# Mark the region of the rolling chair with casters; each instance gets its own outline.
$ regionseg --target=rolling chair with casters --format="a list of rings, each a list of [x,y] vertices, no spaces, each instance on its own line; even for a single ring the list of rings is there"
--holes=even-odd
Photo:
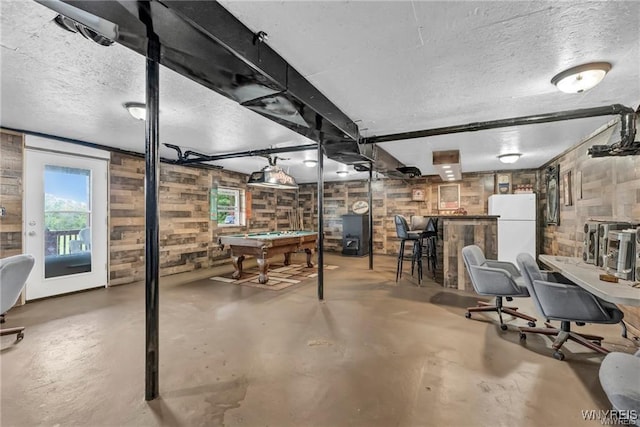
[[[599,378],[603,389],[619,418],[626,416],[629,422],[620,422],[620,424],[627,424],[636,425],[640,424],[640,349],[634,355],[618,352],[613,352],[606,355],[601,364],[599,371]]]
[[[405,218],[401,215],[395,215],[394,221],[396,226],[397,237],[401,240],[397,263],[396,278],[396,283],[402,276],[402,270],[404,258],[405,245],[406,241],[413,241],[412,256],[412,276],[414,271],[414,267],[417,262],[418,270],[418,283],[421,284],[422,274],[422,266],[420,242],[420,233],[410,231],[409,226]]]
[[[475,292],[480,295],[495,296],[496,302],[492,305],[479,301],[477,307],[468,307],[464,317],[471,318],[472,312],[497,312],[500,320],[500,327],[503,331],[508,329],[507,325],[503,323],[502,313],[506,313],[512,316],[527,320],[530,327],[535,327],[536,318],[517,312],[517,307],[511,307],[503,306],[502,298],[519,297],[529,297],[529,293],[518,270],[512,263],[486,259],[482,250],[477,245],[470,245],[462,249],[463,260],[472,282]]]
[[[24,254],[0,259],[0,312],[3,316],[2,321],[4,321],[4,315],[9,309],[15,305],[26,283],[26,281],[33,267],[35,259],[30,254]],[[15,328],[0,329],[0,336],[16,334],[16,340],[21,340],[24,336],[24,327],[13,327]]]
[[[570,330],[571,321],[581,326],[587,323],[614,324],[621,322],[624,315],[615,305],[599,298],[566,279],[558,279],[552,274],[541,271],[531,254],[523,253],[518,255],[516,260],[520,268],[527,287],[539,313],[548,321],[556,320],[561,322],[560,330],[547,323],[545,328],[521,328],[520,336],[522,340],[526,339],[526,333],[536,333],[556,337],[552,347],[554,351],[553,357],[558,360],[564,360],[565,356],[561,349],[562,345],[568,340],[574,341],[588,348],[603,354],[610,352],[601,346],[602,337],[577,333]]]

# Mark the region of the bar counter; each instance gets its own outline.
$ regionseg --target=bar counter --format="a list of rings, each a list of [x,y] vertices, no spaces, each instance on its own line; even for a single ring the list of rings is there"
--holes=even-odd
[[[461,252],[464,246],[475,244],[482,249],[487,259],[497,259],[497,220],[500,216],[480,215],[454,215],[450,216],[438,216],[438,235],[436,250],[438,260],[436,270],[435,281],[445,287],[472,291],[473,287],[465,268]]]

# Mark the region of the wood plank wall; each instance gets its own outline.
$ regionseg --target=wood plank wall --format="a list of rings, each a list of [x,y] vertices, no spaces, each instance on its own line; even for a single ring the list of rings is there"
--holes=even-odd
[[[379,179],[373,182],[374,253],[383,254],[397,254],[399,249],[393,217],[397,214],[403,215],[408,219],[413,215],[429,216],[438,214],[437,204],[438,186],[444,182],[438,177],[425,177],[412,179]],[[351,212],[351,207],[355,201],[368,200],[368,181],[343,181],[338,182],[325,182],[324,189],[325,250],[330,251],[342,251],[342,225],[341,216]],[[464,173],[460,182],[461,204],[470,215],[485,215],[488,210],[488,197],[494,193],[495,183],[495,173]],[[313,221],[313,227],[317,228],[317,188],[316,184],[301,184],[299,191],[300,205],[304,208],[305,222]],[[521,170],[511,172],[513,185],[532,185],[537,189],[537,170]],[[427,196],[425,201],[412,201],[412,189],[421,188]]]
[[[476,244],[482,249],[487,259],[497,259],[497,219],[466,219],[462,216],[458,218],[440,218],[437,247],[438,265],[436,272],[436,281],[445,287],[463,290],[473,291],[473,286],[467,271],[464,265],[464,261],[461,255],[462,248],[468,245]]]
[[[180,166],[161,163],[159,193],[160,201],[160,275],[164,276],[229,263],[229,253],[218,246],[217,239],[219,235],[255,231],[271,231],[279,229],[288,229],[289,219],[287,212],[296,203],[296,192],[292,190],[249,189],[246,185],[247,175],[223,170]],[[144,159],[117,153],[113,153],[110,166],[110,286],[144,280],[144,242],[145,238],[144,219]],[[247,226],[223,226],[210,219],[210,191],[212,187],[238,188],[252,193],[251,217],[247,221]]]
[[[5,216],[0,217],[0,259],[22,253],[22,243],[23,205],[22,201],[23,195],[23,172],[24,140],[22,135],[13,132],[2,130],[0,134],[0,206],[5,209]]]
[[[616,220],[636,223],[640,222],[640,156],[590,158],[587,152],[588,148],[593,145],[606,144],[614,130],[613,126],[589,138],[579,145],[543,166],[540,170],[541,194],[539,229],[542,235],[542,253],[556,255],[581,257],[584,237],[584,223],[588,220]],[[544,221],[544,209],[546,205],[546,189],[544,185],[544,170],[551,165],[559,165],[560,179],[560,225],[546,225]],[[636,336],[640,335],[640,307],[621,306],[626,318]],[[563,175],[571,170],[572,183],[571,190],[573,205],[565,206]],[[582,196],[580,199],[576,176],[580,171],[582,175]]]

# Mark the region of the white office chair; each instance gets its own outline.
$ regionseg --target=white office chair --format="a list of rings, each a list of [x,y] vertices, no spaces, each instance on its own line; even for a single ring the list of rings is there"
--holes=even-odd
[[[2,316],[2,322],[4,322],[4,314],[15,305],[26,283],[28,277],[33,267],[35,261],[34,257],[28,254],[24,254],[0,259],[0,313]],[[0,329],[0,336],[17,334],[16,340],[21,340],[23,336],[24,327],[13,327],[15,328]]]

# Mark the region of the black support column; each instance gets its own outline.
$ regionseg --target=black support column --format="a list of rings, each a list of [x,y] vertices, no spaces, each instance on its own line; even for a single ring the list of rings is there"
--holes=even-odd
[[[368,202],[369,208],[368,212],[369,230],[369,239],[368,243],[369,247],[369,269],[373,271],[373,190],[372,186],[373,182],[372,180],[373,172],[373,163],[369,163],[369,170],[368,193]]]
[[[146,106],[145,159],[145,295],[146,345],[145,374],[145,401],[153,400],[159,396],[159,225],[159,197],[158,193],[159,177],[159,72],[160,46],[158,38],[153,31],[148,2],[143,2],[140,8],[141,17],[147,26],[148,42],[146,65]]]
[[[324,192],[323,169],[323,142],[321,134],[317,147],[317,175],[318,173],[317,182],[317,198],[318,220],[318,239],[317,248],[318,260],[317,258],[318,266],[318,299],[323,301],[323,272],[324,268],[323,255],[324,250],[323,239],[324,232],[323,221],[323,200]]]

